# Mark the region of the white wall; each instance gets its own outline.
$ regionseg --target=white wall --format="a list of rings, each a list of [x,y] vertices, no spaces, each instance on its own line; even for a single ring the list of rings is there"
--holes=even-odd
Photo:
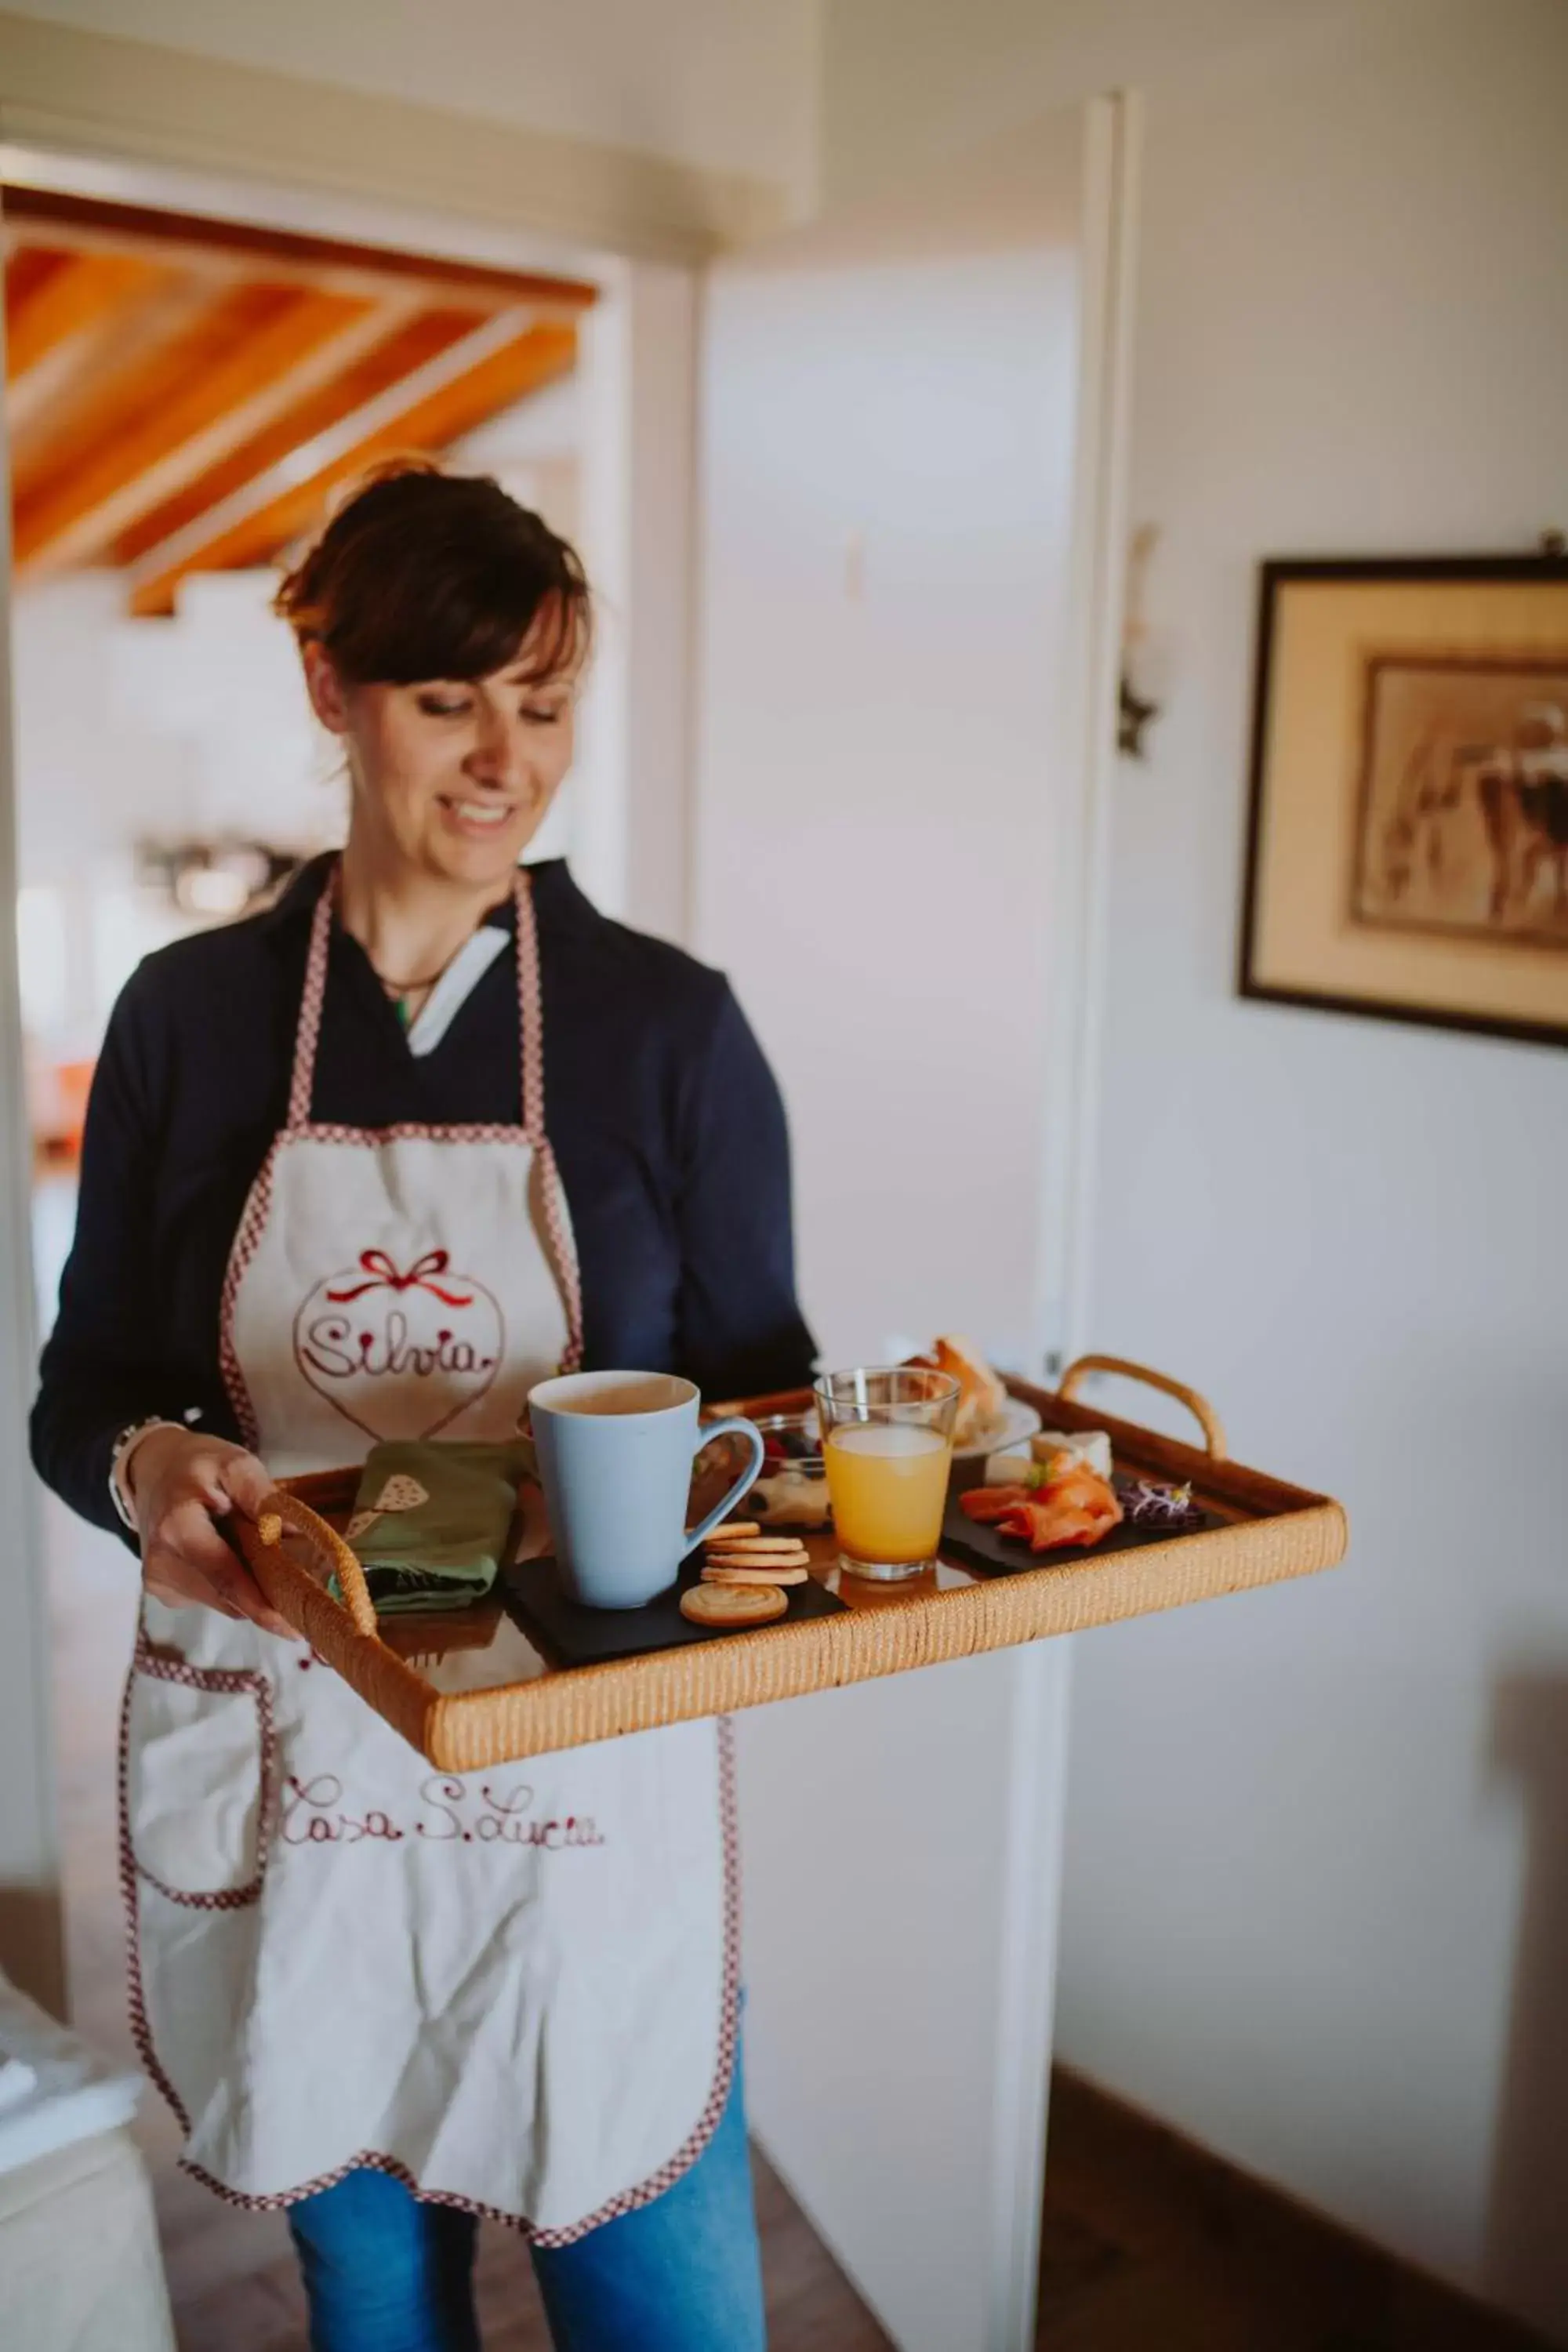
[[[1568,14],[1553,0],[1453,0],[1295,13],[1229,0],[1131,0],[1120,9],[902,6],[843,0],[829,14],[828,179],[842,187],[1099,76],[1149,87],[1132,510],[1163,528],[1148,617],[1170,640],[1172,699],[1145,766],[1125,766],[1116,819],[1095,1337],[1198,1382],[1227,1414],[1238,1455],[1342,1495],[1353,1524],[1352,1562],[1334,1578],[1088,1636],[1078,1646],[1059,2053],[1142,2104],[1405,2252],[1512,2305],[1568,2342],[1568,2083],[1559,2011],[1568,1977],[1568,1286],[1560,1236],[1568,1139],[1568,1057],[1549,1051],[1240,1003],[1233,994],[1255,565],[1263,554],[1528,548],[1543,526],[1568,521]]]
[[[385,0],[26,0],[14,13],[516,124],[638,150],[709,169],[746,173],[806,194],[815,163],[817,0],[443,0],[443,5],[385,5]]]
[[[1053,789],[1063,755],[1059,692],[1069,621],[1080,298],[1079,123],[1072,111],[1035,138],[1006,141],[977,168],[924,175],[900,197],[798,232],[715,273],[710,295],[703,401],[704,618],[698,950],[734,973],[783,1079],[794,1125],[802,1298],[826,1356],[843,1363],[878,1360],[900,1339],[965,1328],[1008,1362],[1029,1358],[1037,1338],[1043,1031],[1052,979],[1051,892],[1059,886]]]

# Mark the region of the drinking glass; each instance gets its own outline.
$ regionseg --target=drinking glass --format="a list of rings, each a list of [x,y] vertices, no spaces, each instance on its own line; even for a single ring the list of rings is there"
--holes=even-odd
[[[950,1471],[959,1383],[947,1373],[909,1367],[862,1367],[823,1375],[814,1386],[824,1443],[824,1458],[842,1567],[858,1576],[891,1582],[917,1575],[932,1562],[939,1544]]]

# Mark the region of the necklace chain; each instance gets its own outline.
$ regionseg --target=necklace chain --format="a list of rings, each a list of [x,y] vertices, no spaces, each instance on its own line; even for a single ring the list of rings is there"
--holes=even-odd
[[[373,974],[384,995],[396,1005],[401,1015],[405,1013],[406,1000],[437,985],[468,943],[467,939],[458,944],[437,969],[428,975],[400,981],[392,980],[374,963],[362,941],[361,946]]]
[[[372,964],[372,970],[380,986],[389,997],[401,998],[432,987],[442,978],[454,958],[449,958],[446,963],[431,975],[401,982],[392,981]]]

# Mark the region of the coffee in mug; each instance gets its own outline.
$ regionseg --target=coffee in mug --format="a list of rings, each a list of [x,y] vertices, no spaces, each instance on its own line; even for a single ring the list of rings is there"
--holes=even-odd
[[[675,1581],[681,1564],[750,1488],[763,1467],[763,1440],[752,1423],[738,1416],[702,1425],[697,1386],[675,1374],[598,1370],[563,1376],[538,1384],[529,1394],[528,1412],[558,1567],[567,1591],[586,1606],[611,1609],[638,1608]],[[693,1460],[710,1443],[726,1434],[739,1434],[748,1442],[748,1463],[718,1506],[689,1531],[685,1524]]]

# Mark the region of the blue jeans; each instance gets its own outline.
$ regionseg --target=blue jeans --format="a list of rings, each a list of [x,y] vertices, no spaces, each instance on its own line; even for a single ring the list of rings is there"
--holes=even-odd
[[[536,2276],[557,2352],[764,2352],[765,2330],[739,2054],[734,2081],[721,2120],[702,2155],[668,2191],[563,2247],[530,2249]],[[396,2179],[363,2168],[287,2211],[310,2303],[311,2352],[479,2352],[471,2277],[477,2222],[462,2211],[417,2200]]]

